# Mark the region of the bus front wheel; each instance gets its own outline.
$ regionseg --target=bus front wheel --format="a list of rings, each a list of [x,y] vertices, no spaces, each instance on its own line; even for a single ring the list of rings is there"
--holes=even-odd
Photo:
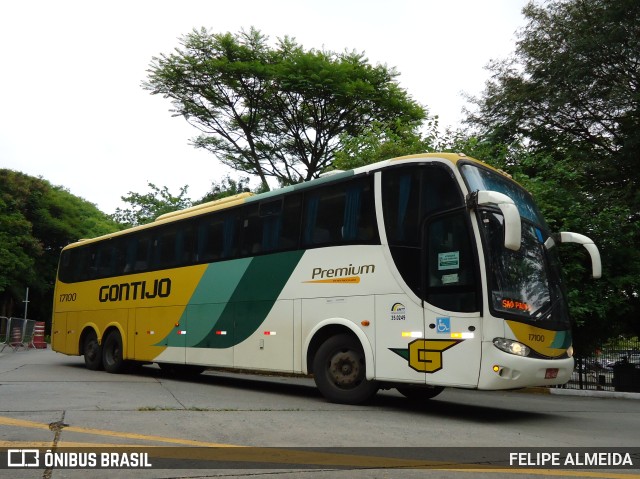
[[[112,330],[107,335],[103,342],[102,349],[102,360],[105,371],[112,373],[119,373],[124,371],[125,363],[123,356],[122,339],[119,330]]]
[[[364,352],[357,338],[348,334],[339,334],[328,339],[320,346],[314,358],[313,365],[314,378],[318,388],[325,398],[332,402],[347,404],[359,404],[371,398],[378,391],[378,383],[366,379],[366,369]]]

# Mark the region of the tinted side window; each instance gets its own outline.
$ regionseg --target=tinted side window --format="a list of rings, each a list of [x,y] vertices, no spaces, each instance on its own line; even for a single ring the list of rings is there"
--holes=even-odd
[[[190,264],[193,258],[193,229],[191,223],[187,222],[182,222],[177,224],[163,227],[156,232],[154,240],[153,265],[154,269],[162,269],[176,267]]]
[[[300,228],[301,196],[296,194],[274,200],[268,201],[261,203],[259,212],[262,232],[261,252],[270,252],[297,248]]]
[[[198,226],[197,235],[197,253],[195,258],[197,262],[207,262],[228,259],[234,256],[236,252],[237,222],[233,216],[226,214],[208,215],[201,219]]]
[[[389,170],[383,173],[383,210],[388,242],[392,245],[419,246],[420,229],[420,222],[428,215],[435,212],[453,208],[462,204],[462,198],[456,183],[447,169],[435,166],[413,166]]]
[[[136,235],[130,239],[131,256],[133,260],[132,268],[133,272],[144,272],[151,268],[152,250],[153,245],[151,235],[147,233],[143,235]]]
[[[383,172],[383,210],[388,242],[394,245],[418,246],[419,240],[419,226],[421,187],[421,171],[416,168],[405,168]]]
[[[297,248],[298,246],[300,234],[300,225],[302,205],[302,195],[298,194],[285,197],[284,201],[282,223],[280,238],[279,249],[287,250]]]
[[[241,237],[240,256],[250,256],[261,253],[263,249],[262,240],[262,229],[261,220],[259,214],[259,204],[252,204],[242,208],[240,216],[240,225]]]
[[[371,242],[377,240],[378,236],[375,224],[375,212],[371,182],[369,177],[323,187],[305,193],[303,229],[302,241],[304,246],[318,246],[332,244]]]

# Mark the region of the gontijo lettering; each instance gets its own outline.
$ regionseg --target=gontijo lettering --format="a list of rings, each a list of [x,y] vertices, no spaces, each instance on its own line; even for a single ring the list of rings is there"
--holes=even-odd
[[[171,278],[164,278],[162,279],[155,279],[151,285],[146,281],[140,281],[101,286],[99,290],[99,302],[112,302],[134,300],[152,299],[157,297],[164,298],[169,297],[171,292]]]

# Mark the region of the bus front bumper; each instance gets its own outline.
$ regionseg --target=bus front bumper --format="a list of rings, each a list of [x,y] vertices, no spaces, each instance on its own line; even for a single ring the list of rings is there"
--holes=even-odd
[[[524,357],[506,353],[496,348],[492,342],[482,342],[482,358],[478,385],[478,389],[485,390],[498,390],[513,389],[536,386],[547,386],[564,384],[569,381],[574,368],[574,358],[552,359],[543,359]]]

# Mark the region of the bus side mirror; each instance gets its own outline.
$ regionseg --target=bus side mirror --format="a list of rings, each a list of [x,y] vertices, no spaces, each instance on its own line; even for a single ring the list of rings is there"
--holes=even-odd
[[[515,251],[519,250],[521,242],[521,222],[520,215],[516,206],[512,199],[507,195],[494,191],[483,190],[471,193],[467,198],[467,203],[470,208],[483,205],[494,204],[501,210],[504,218],[504,225],[505,237],[504,244],[505,248]]]
[[[597,247],[591,239],[584,235],[571,232],[560,232],[560,242],[565,243],[573,243],[582,244],[588,252],[591,258],[592,266],[592,276],[596,279],[601,278],[602,272],[601,259],[599,251]]]

